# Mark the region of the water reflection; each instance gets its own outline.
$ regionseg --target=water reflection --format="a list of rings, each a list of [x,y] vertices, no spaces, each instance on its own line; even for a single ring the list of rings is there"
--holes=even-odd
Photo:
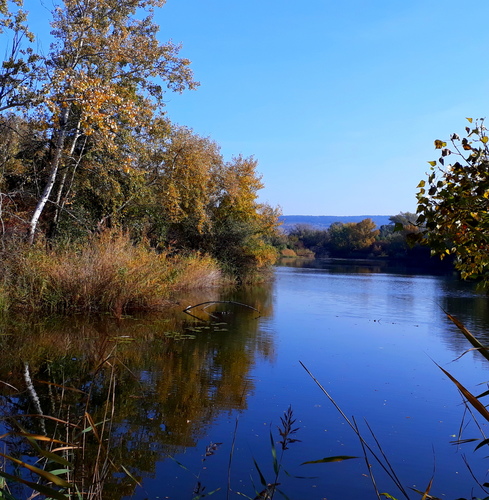
[[[277,264],[281,267],[288,267],[319,270],[320,269],[326,270],[333,274],[356,273],[377,273],[388,268],[389,264],[385,261],[351,260],[327,258],[321,259],[299,258],[281,258]]]
[[[445,317],[444,310],[459,317],[481,339],[488,330],[487,297],[477,292],[473,284],[460,282],[451,276],[421,275],[384,269],[380,272],[371,272],[358,265],[330,269],[331,263],[325,263],[317,271],[311,261],[306,268],[282,267],[277,270],[278,284],[277,289],[276,322],[280,340],[279,364],[293,366],[299,359],[307,365],[338,401],[348,415],[367,418],[408,486],[426,484],[429,480],[427,471],[433,469],[433,447],[436,451],[437,471],[434,493],[437,497],[455,498],[467,495],[473,480],[450,442],[460,429],[463,412],[455,386],[439,371],[433,360],[446,368],[478,394],[482,390],[475,385],[487,379],[488,366],[473,352],[454,363],[452,361],[471,347],[455,326]],[[290,376],[289,393],[297,411],[312,415],[321,413],[322,424],[318,424],[319,431],[308,436],[312,441],[326,431],[351,454],[358,453],[351,435],[335,422],[337,416],[326,408],[320,411],[310,410],[309,401],[321,406],[322,400]],[[357,496],[345,490],[355,476],[351,471],[338,473],[333,484],[323,481],[326,498],[376,498],[367,487]],[[487,472],[483,462],[474,458],[473,469],[480,479]],[[478,435],[477,429],[464,430],[468,439]],[[300,380],[301,372],[297,370],[292,373]],[[294,401],[306,400],[302,408]],[[297,488],[295,497],[302,498],[301,491]],[[337,468],[346,471],[351,465],[345,465]],[[325,456],[319,448],[316,456]]]
[[[344,263],[307,261],[307,267],[280,267],[273,283],[219,293],[179,297],[179,306],[163,315],[148,315],[123,319],[74,317],[68,320],[11,320],[0,323],[0,380],[11,385],[0,385],[3,415],[36,413],[36,408],[26,388],[25,366],[27,362],[44,413],[81,425],[87,411],[96,423],[105,422],[108,410],[113,411],[109,456],[115,465],[104,485],[103,498],[191,498],[194,477],[167,457],[172,456],[193,471],[202,468],[201,455],[211,440],[223,442],[222,453],[206,465],[207,480],[223,489],[212,498],[226,498],[227,468],[232,441],[235,450],[231,479],[234,488],[251,498],[255,495],[250,479],[255,458],[266,473],[270,468],[270,431],[276,432],[277,419],[291,403],[298,418],[299,440],[290,455],[290,473],[318,477],[310,482],[283,476],[280,483],[289,498],[315,500],[326,498],[375,499],[362,461],[314,466],[309,471],[297,464],[331,455],[362,455],[358,441],[297,362],[301,359],[334,396],[349,415],[368,420],[406,486],[426,488],[436,457],[437,471],[433,493],[442,498],[466,497],[474,482],[450,442],[459,430],[462,411],[457,391],[431,360],[436,361],[467,383],[486,380],[488,371],[474,353],[450,363],[470,346],[444,314],[444,310],[459,317],[480,339],[487,339],[489,320],[485,295],[476,292],[472,284],[462,283],[449,276],[417,274],[362,262],[349,267]],[[94,472],[100,447],[92,433],[86,439],[80,482]],[[193,310],[197,319],[181,313],[187,305],[219,300],[245,303],[261,311],[260,319],[255,311],[228,303]],[[41,419],[28,416],[21,421],[28,431],[42,433]],[[9,442],[17,456],[27,456],[31,450],[23,439]],[[54,421],[44,420],[48,435],[61,429]],[[121,470],[120,464],[144,484],[142,489]],[[474,474],[485,473],[484,464],[475,457]],[[235,414],[241,415],[235,444],[233,434]],[[7,420],[4,427],[15,429],[15,421]],[[385,490],[398,497],[388,482]]]
[[[404,264],[387,260],[371,259],[352,259],[328,258],[314,259],[297,257],[299,258],[281,258],[278,263],[278,267],[287,267],[319,270],[320,269],[326,270],[332,274],[358,274],[381,273],[413,275],[450,275],[457,276],[458,274],[452,270],[449,265],[434,258],[430,265],[416,266],[414,263]]]
[[[0,371],[3,416],[39,413],[26,387],[25,367],[28,366],[43,413],[79,425],[87,411],[95,423],[107,421],[108,405],[111,425],[110,460],[117,465],[121,464],[136,478],[154,474],[156,463],[196,444],[220,413],[246,410],[248,395],[254,391],[255,383],[249,374],[257,359],[272,359],[274,355],[273,338],[259,330],[256,311],[229,304],[219,304],[200,313],[201,320],[184,315],[180,306],[159,315],[126,318],[118,321],[106,317],[96,319],[79,316],[66,320],[61,318],[35,322],[12,318],[1,325],[0,345],[3,355]],[[254,294],[242,291],[216,296],[185,297],[181,302],[186,303],[210,300],[238,300],[244,292],[248,302],[265,316],[271,314],[270,292],[266,284],[257,288]],[[119,498],[130,494],[136,483],[126,475],[118,473],[113,469],[104,487],[103,498]],[[38,418],[28,417],[20,420],[27,431],[38,434],[57,435],[56,422]],[[96,463],[99,448],[94,439],[84,452],[83,463],[84,470]],[[16,455],[27,454],[27,447],[18,441]],[[11,420],[6,420],[7,429],[15,427]]]

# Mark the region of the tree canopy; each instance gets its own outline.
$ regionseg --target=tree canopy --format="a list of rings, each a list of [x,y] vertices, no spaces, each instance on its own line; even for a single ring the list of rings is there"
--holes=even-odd
[[[197,89],[189,61],[179,55],[180,46],[158,41],[158,28],[153,19],[154,9],[162,7],[164,0],[63,0],[53,9],[51,24],[53,41],[47,54],[35,53],[20,0],[0,0],[0,28],[11,42],[0,72],[0,224],[3,237],[16,233],[26,233],[31,244],[38,237],[80,237],[108,227],[122,227],[137,239],[148,238],[156,245],[171,245],[175,248],[227,254],[235,271],[251,256],[257,265],[270,262],[273,251],[266,241],[277,225],[278,211],[257,202],[257,191],[263,187],[256,169],[256,159],[237,156],[226,163],[217,144],[185,127],[173,125],[164,112],[165,93]],[[233,241],[234,245],[217,244],[216,237]]]
[[[375,222],[368,218],[358,223],[333,223],[329,229],[329,245],[330,251],[333,256],[342,255],[364,250],[369,248],[375,240],[379,232],[376,228]]]

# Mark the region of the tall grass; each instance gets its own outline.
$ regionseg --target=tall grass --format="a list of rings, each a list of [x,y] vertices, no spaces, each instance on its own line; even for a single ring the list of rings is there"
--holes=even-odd
[[[168,304],[172,293],[177,290],[215,286],[223,280],[217,262],[209,257],[194,254],[172,256],[155,250],[143,243],[134,245],[126,234],[118,231],[107,231],[81,244],[59,245],[53,248],[40,245],[29,247],[21,243],[3,249],[1,257],[0,310],[15,309],[40,310],[48,312],[111,312],[117,315],[136,310],[156,310]]]
[[[115,474],[128,479],[130,484],[139,482],[124,465],[116,458],[113,431],[117,395],[116,391],[120,372],[126,369],[124,364],[117,358],[117,343],[109,353],[102,353],[91,373],[91,379],[80,389],[65,381],[61,384],[48,380],[31,380],[29,363],[25,363],[24,380],[19,389],[8,383],[2,382],[9,389],[10,395],[6,400],[10,415],[2,416],[4,432],[0,437],[2,463],[0,470],[0,499],[15,500],[22,498],[33,499],[41,494],[43,498],[62,500],[76,499],[99,500],[106,498],[108,480]],[[32,403],[33,413],[25,413],[21,410],[12,415],[12,410],[23,407],[12,402],[22,394],[27,394]],[[38,394],[40,386],[47,386],[48,390]],[[31,408],[27,405],[22,408]]]

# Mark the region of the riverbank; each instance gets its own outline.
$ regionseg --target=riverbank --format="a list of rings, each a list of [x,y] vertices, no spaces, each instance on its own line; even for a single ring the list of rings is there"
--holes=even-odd
[[[175,254],[155,249],[144,243],[135,245],[126,234],[119,232],[106,232],[82,243],[52,246],[41,244],[29,246],[21,242],[11,242],[0,251],[0,312],[21,311],[52,313],[110,313],[116,316],[130,312],[160,310],[169,304],[172,296],[176,291],[220,286],[232,283],[232,278],[223,273],[217,261],[209,256],[196,253]]]
[[[350,268],[353,266],[358,269],[363,269],[365,273],[369,270],[377,272],[385,271],[398,272],[405,272],[409,274],[421,274],[450,275],[459,276],[459,272],[454,269],[453,262],[449,259],[442,261],[438,257],[434,257],[423,259],[380,257],[346,258],[320,257],[304,257],[300,256],[292,257],[282,257],[277,260],[276,265],[287,267],[325,268],[331,268],[340,271],[343,267]]]

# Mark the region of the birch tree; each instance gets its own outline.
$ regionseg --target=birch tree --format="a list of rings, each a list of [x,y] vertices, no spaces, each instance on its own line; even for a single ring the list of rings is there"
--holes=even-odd
[[[160,44],[157,38],[158,28],[153,21],[153,9],[163,6],[164,0],[66,0],[53,11],[52,34],[55,40],[45,61],[42,90],[43,101],[37,112],[51,132],[51,149],[43,188],[40,193],[29,223],[29,242],[34,241],[40,218],[49,200],[59,205],[66,189],[66,181],[80,164],[79,158],[74,158],[75,151],[79,157],[87,152],[87,144],[93,150],[114,153],[120,146],[117,139],[123,129],[137,130],[148,125],[154,116],[162,110],[165,88],[177,92],[196,87],[188,61],[178,56],[180,47],[171,43]],[[135,155],[128,148],[117,152],[119,156],[119,169],[128,175],[137,167]],[[57,185],[56,195],[53,200],[54,185]],[[142,11],[146,17],[137,18]]]

